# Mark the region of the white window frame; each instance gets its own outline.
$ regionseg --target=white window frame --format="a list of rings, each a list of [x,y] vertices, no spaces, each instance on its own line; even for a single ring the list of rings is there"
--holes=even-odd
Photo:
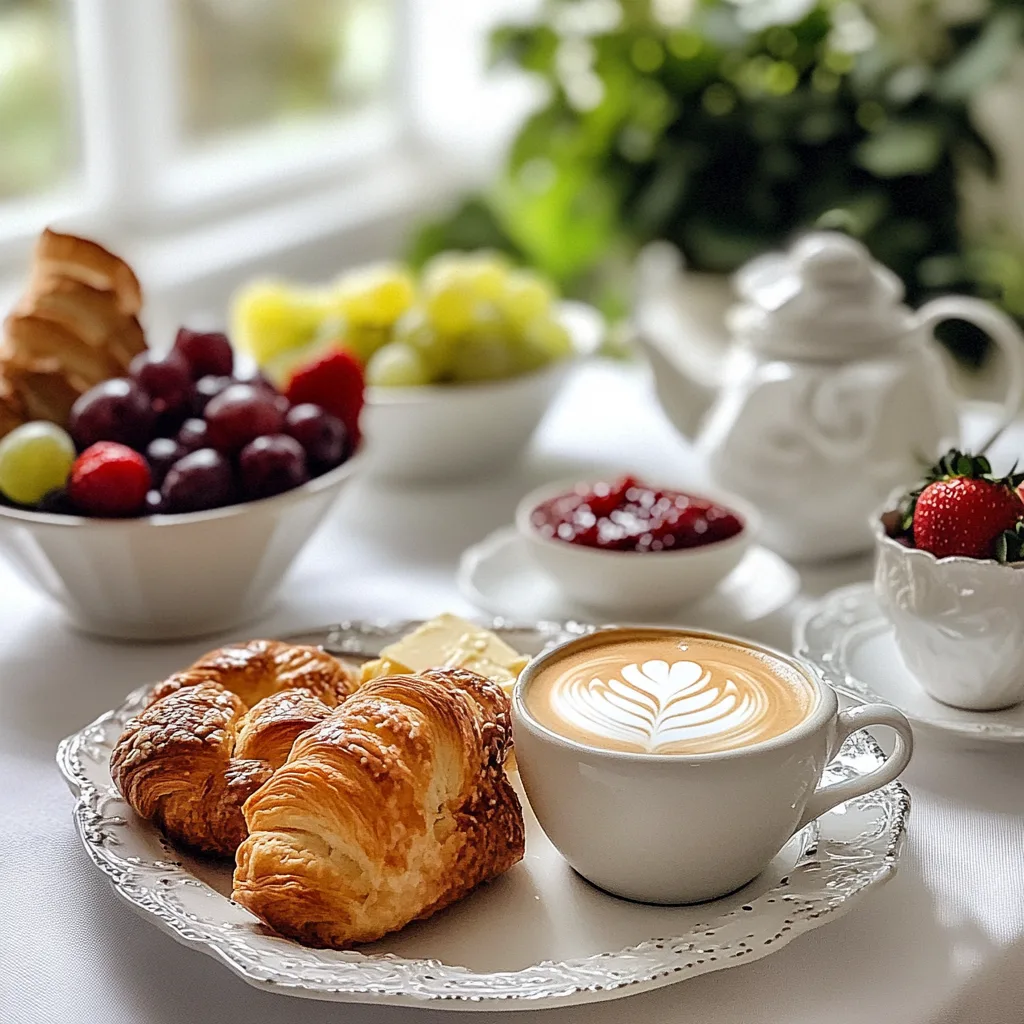
[[[420,217],[493,169],[496,155],[524,106],[523,91],[485,76],[480,39],[496,20],[528,10],[536,0],[393,0],[396,38],[386,109],[371,107],[340,119],[325,133],[322,124],[252,134],[205,151],[184,152],[176,135],[178,97],[174,0],[63,0],[71,16],[81,131],[81,176],[59,193],[0,205],[0,313],[23,273],[33,240],[47,223],[97,238],[131,259],[151,298],[165,291],[168,310],[180,310],[190,285],[210,305],[249,272],[302,272],[307,264],[288,255],[304,247],[330,254],[333,265],[324,275],[401,244],[395,224]],[[365,229],[375,223],[384,224],[378,246]],[[344,245],[350,233],[359,246]],[[211,286],[210,274],[224,280]]]

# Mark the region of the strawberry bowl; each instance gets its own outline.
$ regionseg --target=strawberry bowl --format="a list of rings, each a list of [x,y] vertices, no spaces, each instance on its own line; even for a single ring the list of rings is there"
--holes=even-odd
[[[953,707],[977,711],[1005,709],[1024,701],[1024,561],[1001,561],[958,554],[941,557],[911,543],[899,528],[904,514],[895,496],[872,520],[876,554],[874,586],[879,603],[892,624],[896,645],[907,667],[931,698]]]
[[[760,517],[753,507],[731,495],[722,500],[657,489],[628,477],[613,483],[581,483],[575,480],[544,485],[523,496],[516,509],[516,527],[534,564],[552,579],[568,599],[621,621],[653,619],[676,612],[683,605],[708,595],[737,567],[759,532]],[[657,534],[656,525],[636,522],[638,507],[662,504],[642,497],[646,493],[656,500],[668,495],[679,500],[681,509],[691,507],[703,518],[702,508],[709,505],[733,521],[734,527],[720,538],[707,538],[707,542],[691,545],[645,544]],[[616,523],[626,523],[624,542],[611,546],[587,542],[587,538],[563,539],[562,526],[572,522],[590,522],[589,530],[602,529],[602,519],[614,531]],[[631,498],[604,516],[593,499],[600,497],[616,499],[618,491],[638,499],[630,505]]]

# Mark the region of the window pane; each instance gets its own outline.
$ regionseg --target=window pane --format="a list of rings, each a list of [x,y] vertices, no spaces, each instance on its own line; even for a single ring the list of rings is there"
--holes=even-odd
[[[78,162],[77,136],[72,95],[73,58],[67,9],[59,0],[0,0],[0,201],[51,189],[72,171]]]
[[[193,142],[236,130],[259,128],[357,109],[385,93],[390,75],[394,29],[394,0],[184,0],[174,5],[181,20],[184,68],[184,132]]]

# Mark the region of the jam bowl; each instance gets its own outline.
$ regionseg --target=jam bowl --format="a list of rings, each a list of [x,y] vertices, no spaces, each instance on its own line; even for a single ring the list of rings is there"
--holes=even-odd
[[[516,509],[516,526],[534,563],[573,601],[606,614],[636,618],[671,613],[686,604],[707,596],[741,561],[759,531],[759,514],[747,503],[732,496],[701,495],[655,486],[627,477],[617,481],[548,483],[523,496]]]

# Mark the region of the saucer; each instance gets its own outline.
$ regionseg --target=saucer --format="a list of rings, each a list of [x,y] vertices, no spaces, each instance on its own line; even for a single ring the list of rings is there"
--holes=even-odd
[[[462,553],[457,580],[461,594],[479,609],[507,618],[524,621],[576,619],[582,621],[593,621],[597,613],[563,595],[555,582],[535,565],[524,542],[514,527],[504,527]],[[659,617],[659,622],[672,622],[727,632],[734,632],[781,609],[797,596],[801,581],[795,570],[777,555],[760,546],[752,546],[740,563],[713,591],[699,601],[688,604],[667,618]]]
[[[1010,743],[1024,743],[1024,704],[1006,710],[981,712],[958,709],[942,704],[928,696],[905,665],[896,646],[893,628],[879,606],[871,584],[859,584],[834,590],[801,614],[794,628],[794,652],[818,667],[832,686],[846,694],[863,700],[889,703],[900,709],[915,726],[938,730],[977,740]]]

